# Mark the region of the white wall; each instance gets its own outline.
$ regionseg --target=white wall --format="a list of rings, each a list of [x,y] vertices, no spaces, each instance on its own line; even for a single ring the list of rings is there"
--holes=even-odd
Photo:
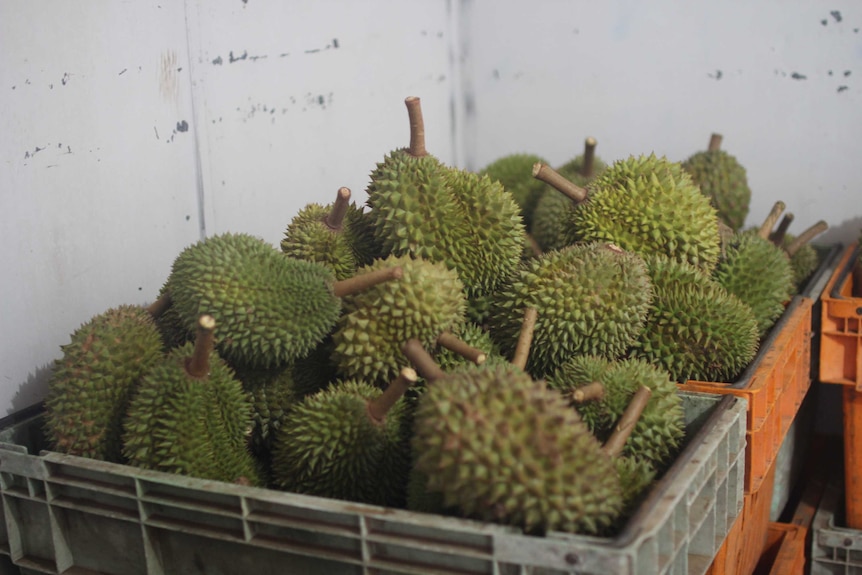
[[[261,1],[109,2],[67,3],[40,1],[0,4],[0,132],[0,227],[3,241],[0,250],[0,413],[16,411],[44,395],[46,370],[73,329],[113,304],[150,302],[166,277],[175,254],[204,234],[245,230],[277,244],[290,218],[307,202],[330,202],[337,188],[346,184],[362,204],[369,171],[389,150],[408,144],[405,96],[422,97],[429,150],[446,162],[476,169],[505,153],[522,150],[540,153],[556,164],[579,152],[587,134],[599,139],[598,153],[606,160],[652,151],[678,160],[705,146],[712,131],[724,133],[724,147],[746,165],[754,194],[750,223],[762,218],[776,198],[786,200],[797,230],[821,218],[843,231],[822,239],[852,241],[862,224],[856,184],[862,180],[862,145],[852,132],[861,125],[862,13],[851,0],[830,2],[572,1],[497,2],[490,0]]]

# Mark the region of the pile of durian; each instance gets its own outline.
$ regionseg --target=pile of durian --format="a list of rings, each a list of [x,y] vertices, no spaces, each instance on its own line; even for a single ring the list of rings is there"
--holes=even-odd
[[[744,169],[716,146],[680,164],[655,155],[633,156],[607,165],[595,157],[596,141],[587,139],[585,153],[555,170],[537,156],[521,154],[503,157],[477,174],[447,166],[426,151],[419,98],[407,98],[411,145],[390,152],[371,172],[366,206],[357,207],[344,187],[331,205],[309,204],[289,222],[279,247],[249,234],[223,233],[190,245],[176,257],[157,300],[148,307],[126,305],[104,311],[74,332],[53,369],[46,401],[45,431],[54,451],[202,478],[507,524],[537,535],[553,531],[609,535],[619,529],[655,480],[670,467],[684,442],[684,414],[675,383],[687,380],[733,381],[754,358],[758,346],[804,277],[818,265],[807,242],[816,229],[793,241],[786,233],[789,216],[774,230],[782,204],[758,230],[739,231],[749,206]]]

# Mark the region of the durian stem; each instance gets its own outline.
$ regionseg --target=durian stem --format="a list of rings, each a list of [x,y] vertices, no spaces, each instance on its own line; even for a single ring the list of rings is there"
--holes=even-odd
[[[530,234],[525,234],[528,246],[536,258],[537,257],[540,257],[544,254],[540,246],[534,237]]]
[[[185,366],[186,371],[189,376],[195,378],[203,378],[209,375],[209,358],[214,346],[214,341],[215,319],[209,315],[203,315],[199,318],[196,338],[193,351],[192,356],[186,359]]]
[[[386,415],[392,407],[417,380],[418,376],[415,370],[409,367],[403,367],[399,374],[389,385],[381,395],[367,404],[367,411],[372,420],[378,424],[382,424]]]
[[[781,216],[785,209],[785,205],[784,202],[779,200],[775,204],[767,217],[759,229],[758,234],[762,239],[768,239],[771,232],[776,223]]]
[[[825,221],[821,220],[800,234],[786,249],[786,253],[791,257],[816,236],[824,232],[828,229],[828,225]]]
[[[712,133],[708,146],[708,151],[712,152],[719,151],[721,147],[722,139],[722,134]]]
[[[528,307],[525,311],[521,329],[511,363],[523,370],[526,366],[533,338],[538,315],[537,309],[533,307]]]
[[[532,172],[533,177],[550,185],[565,195],[576,203],[580,203],[586,199],[587,195],[587,191],[567,179],[549,166],[540,162],[534,164]]]
[[[420,98],[411,96],[405,99],[405,103],[407,107],[410,125],[410,143],[408,153],[414,157],[422,157],[428,155],[425,144],[424,121],[421,109]]]
[[[631,400],[614,429],[611,435],[602,448],[605,453],[611,457],[616,457],[622,452],[627,440],[639,419],[651,396],[651,390],[645,386],[641,386]]]
[[[340,187],[337,193],[336,199],[329,213],[324,220],[325,225],[334,231],[338,231],[342,229],[344,219],[348,209],[351,196],[351,190],[346,187]]]
[[[595,154],[595,150],[598,142],[592,137],[588,137],[585,142],[581,175],[586,178],[592,178],[594,174]]]
[[[598,382],[592,382],[571,391],[570,394],[571,400],[576,403],[582,403],[595,400],[601,400],[605,394],[605,389],[602,383]]]
[[[794,213],[786,213],[774,232],[770,234],[769,238],[775,246],[781,247],[783,243],[787,231],[794,218]]]
[[[399,279],[403,276],[403,269],[399,266],[385,268],[359,274],[344,280],[334,282],[333,287],[334,295],[339,298],[358,293],[384,282]]]
[[[418,373],[428,381],[432,383],[445,375],[445,373],[434,360],[424,347],[420,341],[416,339],[409,339],[402,347],[402,352],[413,365]]]
[[[146,310],[154,319],[158,319],[172,304],[170,292],[166,290],[159,298],[148,306]]]
[[[437,343],[441,346],[461,356],[477,365],[481,365],[487,360],[487,355],[480,350],[469,345],[450,332],[442,332],[437,339]]]

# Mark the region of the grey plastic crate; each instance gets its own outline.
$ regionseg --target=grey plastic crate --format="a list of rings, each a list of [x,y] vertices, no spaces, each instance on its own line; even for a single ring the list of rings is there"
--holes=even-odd
[[[841,477],[835,477],[828,483],[813,521],[810,552],[811,575],[839,574],[844,575],[862,575],[862,531],[843,527],[844,489]]]
[[[746,400],[729,396],[682,392],[688,441],[669,471],[658,482],[617,537],[605,538],[556,533],[537,538],[504,526],[190,478],[43,451],[39,455],[41,415],[27,417],[0,432],[0,492],[5,522],[0,530],[0,548],[24,573],[153,575],[213,573],[218,575],[256,573],[561,575],[584,574],[700,574],[705,572],[743,505]]]

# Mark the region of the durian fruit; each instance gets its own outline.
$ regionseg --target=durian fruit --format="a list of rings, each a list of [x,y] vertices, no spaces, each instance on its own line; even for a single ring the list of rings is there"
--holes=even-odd
[[[610,525],[623,508],[621,488],[613,459],[602,451],[602,447],[561,395],[513,367],[498,365],[465,368],[450,372],[430,385],[420,400],[415,413],[413,444],[416,469],[428,477],[428,491],[442,493],[444,507],[457,506],[459,514],[473,518],[517,526],[530,533],[544,533],[552,530],[595,534]]]
[[[174,261],[169,279],[171,300],[184,324],[191,330],[201,313],[213,315],[219,324],[217,336],[219,352],[232,363],[254,368],[268,368],[286,364],[310,352],[332,329],[341,312],[341,297],[370,283],[397,278],[401,271],[394,268],[382,275],[354,277],[336,282],[332,271],[322,264],[289,258],[263,240],[247,234],[224,233],[200,241],[184,249]]]
[[[536,378],[546,377],[573,354],[587,353],[611,357],[620,357],[638,336],[643,327],[652,292],[642,257],[612,245],[595,242],[569,246],[559,251],[547,252],[540,258],[525,262],[517,275],[497,293],[489,320],[489,331],[505,357],[511,357],[521,331],[525,307],[535,307],[538,313],[532,349],[525,370]]]
[[[602,441],[606,440],[638,389],[644,385],[651,390],[651,397],[626,443],[623,455],[648,462],[658,469],[663,469],[676,454],[684,434],[684,413],[675,383],[666,370],[640,359],[609,360],[601,357],[586,355],[572,357],[561,365],[548,379],[548,386],[559,391],[567,397],[591,384],[599,383],[604,391],[600,399],[574,402],[575,407],[590,430]]]
[[[712,205],[717,209],[719,218],[734,230],[739,231],[742,227],[748,214],[751,197],[751,191],[748,184],[746,170],[735,157],[720,149],[722,138],[721,134],[712,134],[707,150],[695,153],[683,162],[682,166],[705,196],[709,198]]]
[[[506,361],[488,332],[472,322],[466,322],[460,329],[457,335],[458,341],[473,349],[481,351],[482,355],[481,361],[477,361],[476,357],[472,358],[462,353],[456,352],[442,344],[439,337],[437,343],[440,344],[434,354],[434,358],[442,370],[446,371],[472,362],[480,364],[491,363],[501,363]]]
[[[152,305],[158,307],[158,313],[153,314],[156,326],[162,336],[165,353],[194,340],[194,332],[189,330],[181,318],[172,302],[170,294],[170,282],[165,282],[160,289],[158,298]]]
[[[655,468],[650,462],[633,457],[620,456],[615,461],[623,496],[623,511],[620,519],[625,519],[632,513],[654,482],[657,476],[657,472]],[[615,525],[618,530],[621,526],[622,520],[618,520]]]
[[[803,288],[806,281],[814,272],[820,264],[820,257],[817,251],[809,242],[816,235],[825,231],[829,228],[825,221],[820,220],[798,236],[786,233],[788,224],[793,221],[793,214],[787,213],[784,217],[779,228],[768,238],[775,244],[782,247],[789,257],[792,271],[792,280],[797,293]]]
[[[140,306],[122,305],[107,310],[95,316],[72,333],[68,344],[62,346],[62,357],[56,360],[49,381],[46,401],[45,432],[53,450],[73,455],[115,462],[121,462],[122,438],[122,422],[131,397],[143,376],[163,358],[162,341],[151,314]]]
[[[793,295],[793,273],[789,258],[783,250],[767,239],[772,226],[769,222],[774,222],[783,210],[784,206],[783,202],[777,202],[768,220],[758,233],[738,233],[730,243],[715,270],[713,278],[729,292],[736,296],[751,309],[755,318],[760,336],[764,335],[784,311],[784,305]]]
[[[386,252],[397,256],[410,255],[443,264],[457,271],[469,299],[481,298],[494,291],[518,266],[524,245],[524,228],[519,208],[510,194],[499,183],[485,176],[445,166],[426,152],[424,140],[424,125],[418,98],[406,98],[411,125],[411,148],[393,151],[374,171],[367,189],[370,212],[376,223],[375,231]]]
[[[401,396],[416,379],[416,371],[404,367],[384,392],[378,386],[354,379],[340,382],[323,391],[307,397],[292,409],[277,433],[273,447],[273,477],[275,486],[288,491],[380,505],[403,506],[410,463],[409,447],[404,434],[404,420],[408,415],[407,405]]]
[[[287,255],[294,258],[324,264],[332,270],[337,280],[343,280],[353,276],[358,268],[371,263],[377,252],[362,229],[363,211],[350,202],[351,192],[349,188],[343,187],[338,190],[335,202],[327,207],[314,203],[306,205],[291,221],[280,244],[281,250]]]
[[[531,233],[542,250],[547,251],[564,247],[568,242],[566,221],[568,212],[575,209],[576,205],[568,196],[559,193],[553,189],[547,189],[541,196],[536,206]],[[555,170],[559,175],[580,187],[585,188],[594,177],[606,169],[607,165],[595,156],[596,140],[590,137],[586,139],[583,154],[567,162]]]
[[[588,188],[588,199],[571,212],[567,227],[569,236],[568,243],[597,241],[614,243],[623,249],[643,255],[664,254],[674,259],[692,264],[709,273],[713,270],[720,254],[720,238],[716,211],[679,164],[651,154],[649,156],[631,157],[615,162],[591,182]]]
[[[250,398],[252,409],[252,421],[251,436],[249,445],[256,456],[264,458],[268,456],[274,436],[292,406],[301,401],[302,397],[296,390],[293,375],[295,366],[288,365],[282,367],[266,369],[253,369],[235,368],[235,375]]]
[[[399,267],[404,273],[399,281],[383,283],[344,299],[344,313],[338,321],[333,334],[334,349],[333,359],[342,378],[353,379],[383,385],[397,375],[405,361],[401,347],[408,339],[415,338],[430,348],[444,331],[458,331],[464,322],[465,300],[462,284],[456,273],[442,264],[408,256],[390,256],[363,268],[361,272],[373,272]]]
[[[493,181],[498,181],[510,193],[520,209],[526,229],[532,230],[533,214],[539,200],[547,189],[543,183],[535,180],[531,174],[533,166],[537,163],[547,163],[543,158],[537,155],[528,153],[513,153],[498,158],[480,170],[479,175],[490,177]]]
[[[629,356],[643,359],[668,371],[674,381],[683,382],[689,379],[713,382],[733,382],[755,356],[759,341],[756,321],[750,308],[697,267],[672,259],[665,255],[653,255],[645,258],[653,290],[653,296],[643,330],[629,352]]]
[[[260,470],[247,445],[247,436],[252,426],[252,410],[250,400],[229,366],[213,351],[215,322],[211,316],[203,315],[199,320],[198,334],[195,341],[173,351],[143,377],[136,393],[130,402],[123,432],[123,454],[133,466],[202,478],[254,485],[263,484]]]

